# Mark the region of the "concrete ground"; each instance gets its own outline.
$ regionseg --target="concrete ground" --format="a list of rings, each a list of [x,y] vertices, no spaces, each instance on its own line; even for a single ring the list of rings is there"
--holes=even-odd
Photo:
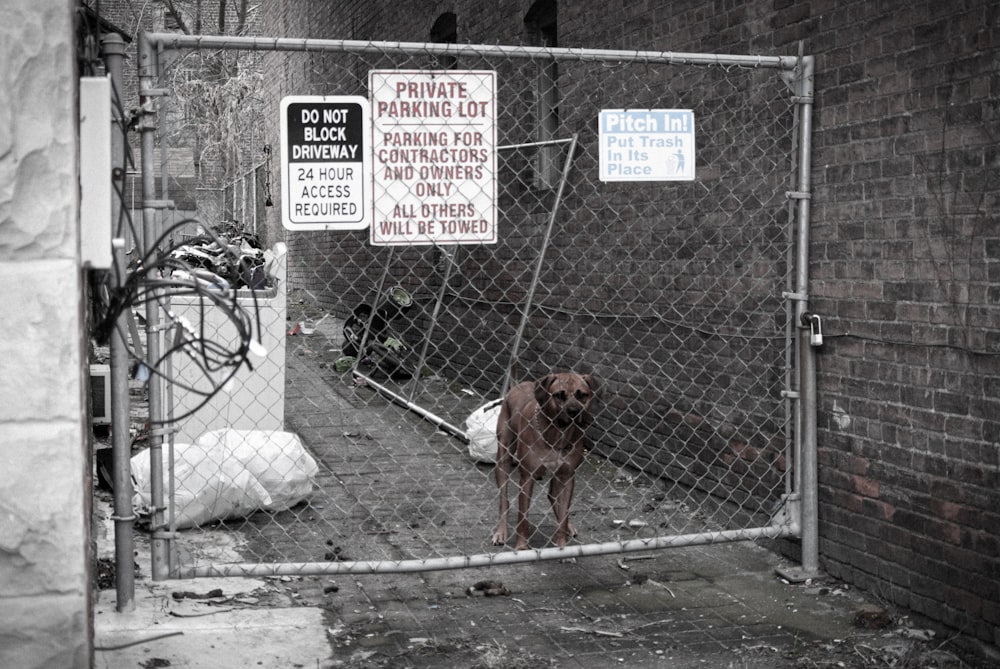
[[[846,586],[820,578],[794,585],[776,576],[776,568],[791,566],[764,546],[748,543],[691,546],[654,552],[507,566],[400,574],[348,574],[150,581],[147,537],[137,533],[138,573],[134,611],[117,613],[113,585],[105,584],[95,604],[95,667],[256,667],[353,668],[400,667],[526,668],[531,667],[863,667],[988,667],[958,656],[932,632],[873,603]],[[341,377],[331,374],[329,351],[337,332],[332,325],[328,341],[289,337],[287,421],[323,462],[333,456],[318,445],[338,437],[337,452],[352,446],[371,448],[337,422],[323,422],[345,402]],[[240,562],[260,538],[247,537],[249,526],[221,525],[207,532],[192,533],[184,548],[195,562]],[[408,552],[403,534],[370,532],[349,547],[362,560],[376,541],[392,541],[389,551]],[[420,427],[399,428],[400,413],[382,407],[366,417],[373,441],[378,441],[379,420],[396,425],[393,440]],[[356,513],[327,491],[309,506],[309,517]],[[486,534],[490,529],[478,515],[457,519],[437,532],[454,533],[475,522],[466,534]],[[112,523],[107,519],[98,535],[99,557],[113,556]],[[385,479],[394,469],[385,468],[380,485],[387,490],[404,491],[407,484]],[[587,531],[588,498],[580,495],[581,532]],[[100,516],[110,518],[110,498],[97,502]],[[344,518],[344,525],[356,526],[364,518]],[[458,486],[451,475],[435,474]],[[291,528],[288,538],[305,533]]]
[[[102,590],[95,611],[96,668],[206,667],[349,668],[404,667],[526,668],[543,667],[725,667],[729,668],[824,667],[986,667],[952,653],[928,630],[907,624],[838,583],[787,584],[774,575],[780,561],[766,549],[747,543],[671,550],[628,558],[600,557],[513,567],[397,575],[323,576],[205,579],[156,582],[138,579],[134,612],[116,613],[114,589]]]

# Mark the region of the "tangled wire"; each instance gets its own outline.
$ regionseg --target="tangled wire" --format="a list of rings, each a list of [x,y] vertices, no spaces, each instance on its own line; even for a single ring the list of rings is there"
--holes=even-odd
[[[155,360],[142,357],[135,341],[128,345],[129,352],[149,373],[202,398],[197,406],[159,422],[164,423],[180,420],[193,414],[224,389],[243,365],[253,370],[248,354],[265,355],[266,351],[260,341],[260,314],[255,290],[246,291],[252,298],[252,313],[238,302],[240,286],[254,289],[264,287],[263,254],[245,240],[240,244],[212,230],[178,241],[172,239],[177,230],[198,221],[186,219],[169,226],[149,247],[149,251],[122,268],[116,261],[107,281],[96,292],[94,337],[98,344],[106,344],[116,329],[124,342],[129,342],[120,317],[132,310],[154,304],[165,319],[162,330],[175,333]],[[167,362],[174,355],[185,355],[211,383],[207,389],[171,376]],[[235,336],[222,343],[206,330],[206,316],[210,310],[222,315],[224,321],[234,328]],[[196,324],[171,310],[171,301],[176,298],[195,298]]]

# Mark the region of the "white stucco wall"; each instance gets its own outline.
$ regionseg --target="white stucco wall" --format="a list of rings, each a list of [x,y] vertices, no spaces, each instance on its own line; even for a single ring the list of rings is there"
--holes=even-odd
[[[87,667],[90,661],[87,453],[84,426],[81,273],[79,266],[77,135],[72,0],[6,0],[0,32],[0,196],[0,285],[3,297],[4,326],[0,331],[0,654],[0,668]]]

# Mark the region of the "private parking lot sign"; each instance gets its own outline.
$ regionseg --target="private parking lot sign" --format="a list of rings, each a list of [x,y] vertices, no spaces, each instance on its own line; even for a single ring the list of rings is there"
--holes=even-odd
[[[282,215],[282,224],[288,230],[354,230],[367,228],[371,221],[372,200],[371,183],[371,159],[369,147],[370,107],[367,99],[359,96],[289,96],[282,99],[280,108]]]
[[[497,242],[496,161],[496,73],[492,71],[439,71],[371,70],[369,82],[372,98],[373,131],[372,139],[375,203],[370,238],[373,245],[493,244]]]

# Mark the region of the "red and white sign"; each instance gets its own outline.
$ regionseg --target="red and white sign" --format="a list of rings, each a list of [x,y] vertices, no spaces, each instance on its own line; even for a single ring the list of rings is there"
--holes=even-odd
[[[372,245],[428,245],[496,243],[497,239],[496,186],[496,73],[491,71],[376,71],[369,72],[369,88],[371,96],[374,210],[370,233]]]

